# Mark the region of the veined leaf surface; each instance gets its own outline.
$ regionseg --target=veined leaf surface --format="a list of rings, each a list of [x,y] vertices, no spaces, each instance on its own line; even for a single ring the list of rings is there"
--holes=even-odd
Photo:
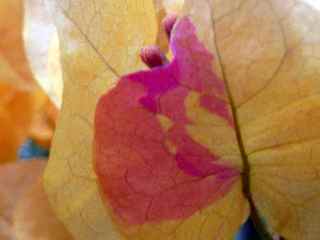
[[[319,232],[319,163],[317,141],[319,133],[319,88],[320,50],[319,10],[307,1],[282,1],[186,0],[183,16],[190,20],[190,26],[182,31],[183,19],[177,24],[170,42],[175,57],[169,65],[120,77],[143,67],[138,61],[138,48],[155,40],[157,23],[151,1],[109,2],[103,1],[88,2],[57,1],[53,8],[57,15],[62,48],[65,88],[63,108],[52,155],[46,175],[46,190],[59,216],[78,239],[230,239],[248,214],[247,197],[258,210],[259,216],[267,223],[269,232],[282,234],[286,239],[317,239]],[[95,155],[93,155],[93,117],[98,98],[105,93],[98,105],[95,129]],[[105,31],[111,22],[119,25],[115,34]],[[149,29],[143,28],[146,21],[155,24]],[[162,152],[158,143],[162,141],[167,152]],[[246,196],[242,193],[243,184],[246,190]],[[98,179],[93,169],[95,163]]]
[[[72,234],[78,239],[119,239],[120,236],[112,225],[100,196],[92,163],[93,159],[93,119],[98,98],[108,87],[112,87],[120,76],[144,68],[143,64],[139,57],[140,50],[143,46],[155,43],[157,34],[157,21],[153,2],[149,0],[111,1],[45,1],[50,9],[56,22],[59,34],[62,60],[64,89],[62,109],[59,117],[50,159],[44,179],[45,187],[52,205],[55,209],[60,219],[62,219]]]
[[[230,95],[233,100],[244,151],[250,168],[250,191],[254,202],[259,211],[260,215],[269,226],[269,232],[278,233],[286,239],[317,239],[319,235],[319,197],[320,185],[319,170],[320,160],[318,151],[319,123],[320,58],[320,30],[317,26],[320,20],[319,5],[317,1],[216,1],[189,1],[186,12],[191,14],[197,24],[199,34],[210,49],[214,38],[212,50],[218,55],[224,78],[230,89]],[[211,21],[207,21],[208,15],[204,14],[205,10],[211,12]],[[213,29],[213,38],[208,34],[208,30]],[[196,14],[202,10],[202,15]]]

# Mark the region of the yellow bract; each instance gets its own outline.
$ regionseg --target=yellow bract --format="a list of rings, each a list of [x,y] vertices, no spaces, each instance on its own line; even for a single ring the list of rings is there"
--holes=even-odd
[[[286,239],[301,239],[314,240],[319,238],[320,230],[319,220],[320,216],[320,154],[319,149],[320,123],[320,29],[317,25],[320,21],[320,11],[307,1],[283,1],[279,0],[257,1],[212,0],[207,6],[205,2],[189,1],[189,9],[193,9],[192,13],[198,25],[200,34],[205,32],[205,24],[210,18],[202,10],[202,15],[197,15],[195,9],[210,9],[211,15],[210,28],[214,29],[214,33],[210,36],[203,34],[204,42],[216,52],[217,59],[223,70],[223,76],[229,87],[233,100],[243,144],[251,169],[250,175],[251,187],[251,194],[263,220],[269,225],[269,231],[280,234]]]
[[[70,1],[47,1],[48,5],[54,14],[59,32],[63,68],[64,94],[62,110],[53,145],[51,156],[45,176],[45,186],[51,202],[57,213],[77,239],[121,239],[112,223],[101,200],[93,168],[92,144],[93,138],[93,118],[98,98],[109,88],[114,85],[119,76],[145,67],[139,58],[139,52],[143,46],[155,43],[157,32],[157,22],[153,2],[149,0],[132,0],[128,1],[120,0],[112,1],[108,0],[94,1],[81,0],[76,2]]]
[[[58,109],[48,97],[41,88],[37,90],[33,91],[33,106],[34,112],[31,126],[29,130],[29,137],[33,139],[36,143],[45,148],[48,149],[50,148],[52,138],[54,131],[57,118],[59,113]]]

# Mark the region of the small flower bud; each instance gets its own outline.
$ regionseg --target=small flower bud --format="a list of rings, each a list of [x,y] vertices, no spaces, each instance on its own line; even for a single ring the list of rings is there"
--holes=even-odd
[[[163,19],[162,24],[168,37],[169,39],[173,28],[175,24],[177,19],[177,15],[173,14],[171,14],[167,16]]]
[[[157,46],[148,46],[141,49],[140,56],[142,60],[148,67],[152,68],[166,64],[168,61],[165,56],[161,51],[159,47]]]

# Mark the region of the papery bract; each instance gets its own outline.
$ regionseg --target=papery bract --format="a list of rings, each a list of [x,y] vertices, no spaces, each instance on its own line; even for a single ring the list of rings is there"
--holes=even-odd
[[[280,234],[286,239],[298,240],[302,239],[315,240],[319,238],[320,201],[319,196],[320,189],[319,172],[320,160],[319,144],[317,140],[320,136],[320,117],[319,113],[320,101],[319,95],[320,87],[320,29],[317,25],[320,21],[320,11],[311,1],[281,1],[277,0],[265,1],[206,1],[188,0],[186,4],[185,13],[191,16],[198,30],[199,36],[209,49],[218,56],[217,61],[221,68],[222,75],[230,90],[230,96],[233,100],[244,151],[249,166],[250,194],[262,220],[267,224],[269,231],[273,234]]]
[[[123,232],[131,237],[147,238],[150,230],[153,236],[166,237],[154,229],[156,225],[168,221],[187,221],[203,211],[210,213],[209,206],[219,200],[224,201],[229,199],[225,195],[232,193],[233,188],[241,192],[240,178],[241,164],[240,153],[238,149],[232,114],[227,100],[224,83],[212,69],[213,57],[197,39],[195,28],[188,18],[182,18],[177,24],[169,44],[174,56],[173,61],[169,64],[122,77],[116,87],[106,93],[100,100],[97,107],[95,126],[95,157],[97,173],[103,196]],[[240,193],[235,201],[240,211],[245,212],[245,202]],[[201,233],[201,238],[208,238],[215,234],[216,228]],[[222,222],[223,218],[216,219],[212,218],[207,223],[214,225],[216,220]],[[242,222],[236,220],[232,235]],[[137,226],[137,233],[133,234],[133,230],[127,226]],[[205,131],[213,135],[209,143]],[[224,139],[212,134],[225,133]],[[181,226],[181,231],[187,232],[191,230]],[[175,237],[180,238],[182,234],[177,232]],[[235,217],[244,219],[246,215]],[[233,156],[230,161],[228,156]],[[140,229],[144,225],[145,230]]]
[[[114,203],[112,197],[116,185],[108,186],[109,182],[121,185],[121,192],[153,193],[169,182],[160,182],[155,188],[153,182],[156,175],[159,181],[169,174],[167,165],[158,167],[165,170],[164,174],[156,167],[148,172],[146,165],[154,159],[141,160],[142,156],[130,154],[130,162],[121,158],[119,170],[115,164],[99,171],[112,181],[100,182],[93,170],[94,157],[109,156],[104,163],[137,149],[145,154],[150,148],[143,149],[139,146],[130,146],[129,127],[135,127],[138,123],[153,131],[142,131],[148,138],[154,134],[162,137],[164,132],[180,123],[179,135],[195,142],[189,150],[192,155],[198,146],[210,152],[210,165],[206,154],[200,156],[206,160],[197,166],[191,161],[186,164],[185,157],[176,156],[177,144],[165,143],[171,157],[172,169],[179,172],[179,176],[198,178],[209,173],[216,176],[222,169],[212,171],[212,165],[240,170],[244,180],[245,193],[270,231],[294,240],[317,240],[319,235],[319,149],[318,145],[319,131],[319,49],[320,35],[318,25],[320,12],[308,1],[251,1],[229,0],[219,1],[185,0],[183,16],[188,16],[195,27],[197,37],[214,59],[211,70],[224,84],[227,91],[217,98],[232,108],[233,116],[226,122],[227,111],[212,102],[212,95],[198,99],[202,89],[192,90],[194,86],[184,91],[188,97],[178,94],[174,104],[162,104],[169,109],[159,109],[158,98],[164,90],[164,96],[173,89],[160,84],[158,89],[143,81],[116,80],[127,74],[144,68],[138,58],[139,48],[155,43],[158,35],[156,28],[160,22],[150,1],[96,1],[92,2],[79,0],[76,5],[68,1],[49,1],[57,4],[52,7],[60,34],[65,82],[64,106],[45,180],[49,198],[59,216],[78,239],[137,239],[141,240],[172,239],[231,239],[248,212],[240,179],[216,198],[210,198],[209,205],[198,202],[199,211],[191,211],[193,204],[179,206],[182,211],[178,213],[177,208],[158,214],[154,210],[144,218],[139,210],[145,212],[144,195],[129,208],[130,200],[125,195],[120,203]],[[97,99],[103,94],[112,100],[114,111],[109,105],[105,119],[110,131],[106,132],[106,150],[96,156],[92,156],[93,120]],[[129,189],[127,184],[123,184],[123,176],[118,173],[130,168],[128,181],[136,188]],[[128,118],[129,111],[118,111],[131,105],[137,108],[142,114],[133,114]],[[160,34],[157,42],[163,50],[167,47]],[[141,126],[132,135],[132,141],[141,133]],[[122,146],[120,152],[107,151],[118,146]],[[118,121],[110,121],[112,114],[116,114]],[[138,184],[144,178],[149,187]],[[121,97],[125,91],[134,98]],[[175,112],[171,110],[180,100],[179,107]],[[113,171],[118,178],[118,182],[110,176]],[[129,143],[129,147],[124,149],[122,141]],[[143,174],[134,176],[133,170]],[[185,197],[187,202],[195,199]],[[235,130],[238,138],[234,141]],[[115,137],[114,142],[110,141],[110,137]],[[169,140],[177,140],[170,135]],[[171,204],[171,200],[161,204]],[[134,217],[127,212],[135,212]],[[162,115],[155,119],[153,115]],[[186,44],[186,49],[193,48]]]
[[[29,69],[23,47],[22,32],[22,12],[23,6],[21,0],[7,1],[0,2],[0,31],[1,35],[0,42],[0,147],[0,162],[14,161],[17,157],[17,150],[26,137],[31,123],[33,107],[32,106],[32,89],[29,84],[32,79],[32,75]],[[11,12],[15,12],[14,16]],[[7,19],[11,19],[9,22]]]
[[[118,76],[142,69],[144,65],[139,57],[139,51],[143,46],[155,43],[157,34],[157,21],[153,3],[149,0],[128,0],[94,1],[81,0],[76,2],[62,1],[46,1],[56,22],[60,40],[61,56],[63,69],[64,97],[50,158],[44,178],[45,189],[49,196],[49,200],[57,215],[66,225],[68,229],[77,239],[87,239],[103,240],[110,238],[118,239],[120,236],[115,227],[111,225],[111,219],[105,210],[103,202],[100,197],[92,162],[93,119],[98,98],[106,89],[116,83]]]
[[[16,160],[18,155],[18,149],[30,134],[30,128],[32,128],[32,136],[40,141],[48,143],[51,140],[53,127],[49,125],[46,119],[36,119],[35,115],[40,115],[47,110],[47,97],[34,81],[33,75],[30,69],[27,57],[25,53],[23,37],[23,18],[24,2],[21,0],[6,0],[0,2],[0,30],[1,34],[0,45],[0,147],[0,162],[4,162]],[[42,125],[47,127],[49,133],[44,136],[43,128],[36,127],[40,121]]]

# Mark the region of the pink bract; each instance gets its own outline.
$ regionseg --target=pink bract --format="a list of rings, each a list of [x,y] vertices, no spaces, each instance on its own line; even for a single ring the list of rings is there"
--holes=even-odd
[[[174,60],[166,65],[157,67],[147,71],[141,71],[122,77],[114,88],[102,96],[97,106],[95,122],[95,166],[103,197],[117,219],[127,224],[139,224],[186,218],[213,203],[225,195],[240,176],[240,171],[234,167],[220,163],[221,158],[210,152],[206,146],[200,144],[190,137],[185,127],[195,124],[187,117],[185,103],[186,98],[192,91],[200,94],[200,105],[213,114],[223,119],[233,128],[233,120],[228,103],[222,100],[225,96],[225,88],[224,83],[213,71],[213,56],[201,43],[197,38],[195,28],[188,17],[178,20],[171,36],[170,46],[174,56]],[[170,119],[171,125],[168,129],[164,129],[159,120],[159,115]],[[169,141],[174,147],[174,152],[168,145]]]

